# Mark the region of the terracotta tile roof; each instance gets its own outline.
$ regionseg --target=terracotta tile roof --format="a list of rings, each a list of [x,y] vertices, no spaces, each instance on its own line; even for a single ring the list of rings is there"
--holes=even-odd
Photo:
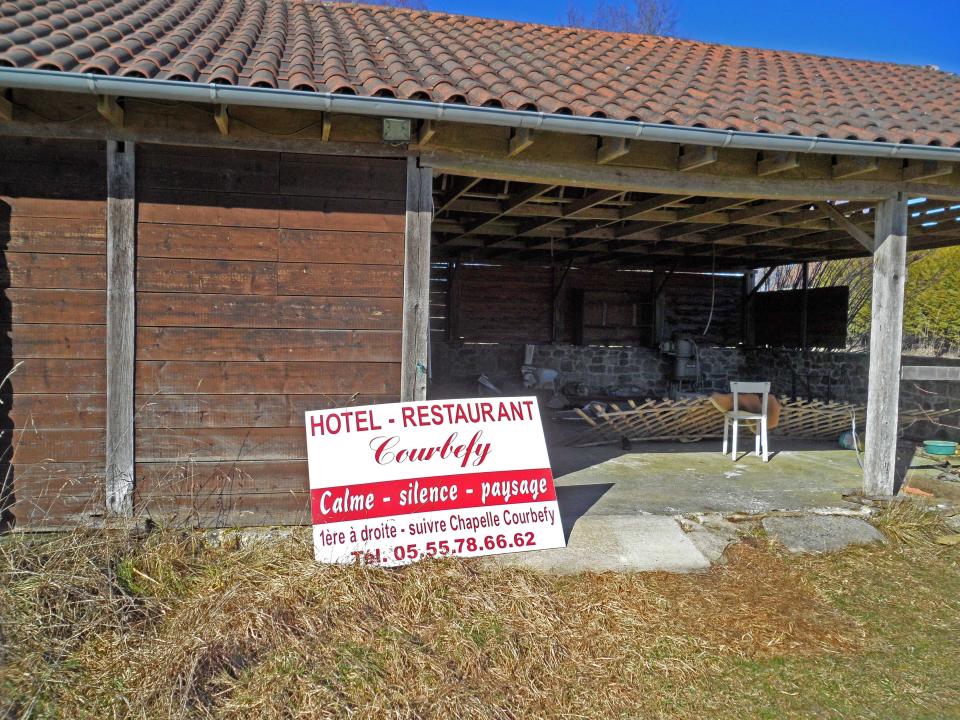
[[[0,66],[398,97],[746,131],[960,146],[960,76],[935,69],[733,47],[652,36],[618,34],[363,5],[277,0],[5,0],[0,7]]]

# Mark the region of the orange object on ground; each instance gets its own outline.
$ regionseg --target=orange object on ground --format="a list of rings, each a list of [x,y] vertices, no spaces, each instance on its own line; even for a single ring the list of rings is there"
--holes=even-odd
[[[933,493],[909,486],[905,486],[902,488],[902,492],[908,494],[924,497],[934,497]]]
[[[775,429],[779,423],[781,408],[780,400],[770,393],[767,404],[767,430]],[[740,394],[738,398],[739,410],[751,413],[761,413],[761,396],[756,394]],[[720,411],[725,413],[733,410],[733,393],[714,393],[709,397],[712,404]]]

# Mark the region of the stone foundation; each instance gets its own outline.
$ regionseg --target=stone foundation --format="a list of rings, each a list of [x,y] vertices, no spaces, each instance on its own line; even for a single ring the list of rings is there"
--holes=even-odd
[[[763,348],[699,347],[702,378],[700,392],[728,391],[730,380],[770,380],[774,394],[783,398],[794,397],[857,403],[866,403],[869,366],[869,354],[860,352],[802,351]],[[535,346],[533,365],[558,370],[558,388],[569,382],[584,383],[593,395],[606,395],[624,391],[636,398],[661,398],[668,394],[672,359],[649,347],[611,347],[552,344]],[[524,346],[517,344],[460,344],[432,343],[432,375],[435,386],[471,386],[482,373],[506,389],[520,387],[520,368],[524,359]],[[960,410],[960,382],[904,381],[901,385],[901,409]],[[960,440],[959,412],[943,419],[940,425],[919,422],[908,430],[909,437]],[[959,359],[946,358],[904,357],[904,364],[959,366]]]
[[[558,388],[569,382],[584,383],[592,394],[603,395],[626,389],[632,397],[663,397],[668,395],[672,358],[648,347],[613,347],[554,344],[535,346],[532,365],[558,370]],[[510,344],[466,344],[434,343],[432,347],[432,374],[436,382],[473,383],[480,374],[486,374],[494,383],[505,384],[520,381],[520,368],[523,363],[525,346]],[[700,363],[703,380],[701,389],[704,393],[728,389],[730,380],[736,379],[741,362],[739,350],[735,348],[701,347]]]

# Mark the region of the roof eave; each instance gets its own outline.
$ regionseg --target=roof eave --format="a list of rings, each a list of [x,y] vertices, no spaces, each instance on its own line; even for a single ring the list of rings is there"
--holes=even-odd
[[[189,102],[288,109],[487,125],[574,134],[765,151],[960,162],[960,148],[714,129],[526,111],[383,97],[358,96],[333,93],[214,84],[17,68],[0,68],[0,87],[7,88]]]

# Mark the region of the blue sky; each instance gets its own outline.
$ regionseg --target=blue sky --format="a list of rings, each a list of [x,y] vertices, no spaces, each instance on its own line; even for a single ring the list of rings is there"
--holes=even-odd
[[[874,0],[785,2],[773,0],[673,0],[679,15],[676,36],[704,41],[924,65],[935,65],[955,73],[960,73],[960,0]],[[483,0],[427,0],[431,9],[459,13],[555,24],[562,23],[566,13],[566,0]]]

